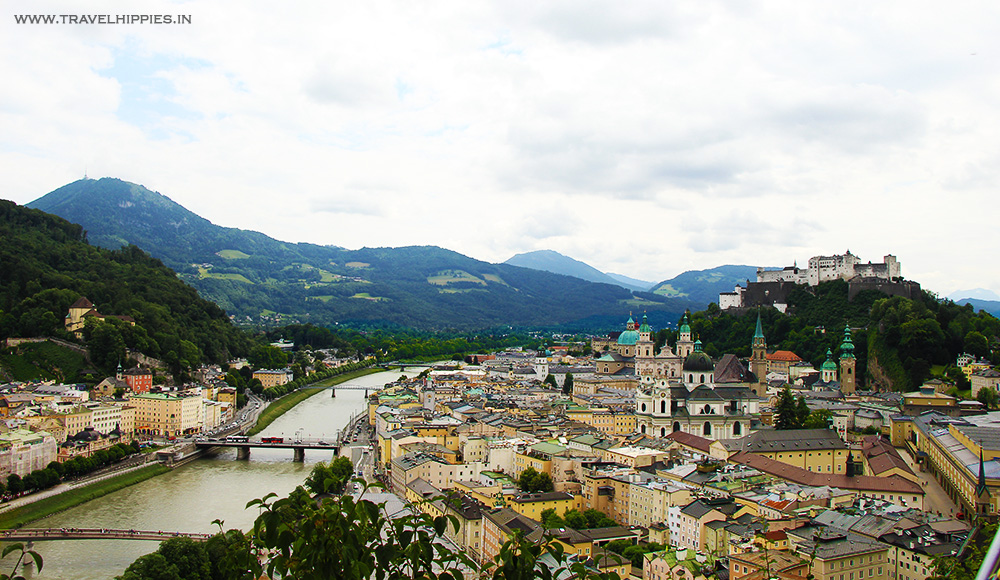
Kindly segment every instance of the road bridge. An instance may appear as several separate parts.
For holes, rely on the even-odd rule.
[[[224,439],[203,438],[195,440],[194,445],[200,449],[215,447],[228,447],[237,449],[237,459],[248,459],[252,448],[263,448],[292,449],[294,461],[300,462],[304,461],[304,456],[307,449],[332,451],[334,455],[338,454],[340,446],[338,442],[329,442],[325,440],[313,439],[299,439],[287,437],[267,437],[242,441],[237,437],[228,437]]]
[[[179,532],[92,528],[20,528],[20,529],[0,531],[0,539],[7,541],[24,541],[29,542],[55,540],[117,539],[134,540],[147,540],[162,541],[177,537],[186,537],[196,541],[207,541],[213,534]]]

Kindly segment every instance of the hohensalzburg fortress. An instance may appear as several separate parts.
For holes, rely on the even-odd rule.
[[[820,283],[837,279],[850,280],[856,277],[880,279],[890,281],[900,277],[900,265],[895,256],[885,255],[883,263],[863,263],[848,250],[844,255],[818,256],[809,259],[807,268],[803,269],[793,266],[777,270],[767,270],[758,267],[757,282],[778,282],[783,281],[814,286]]]
[[[911,295],[915,287],[919,293],[919,285],[902,281],[900,264],[892,254],[884,256],[882,263],[863,262],[848,250],[844,255],[816,256],[809,259],[807,268],[800,268],[796,265],[777,270],[758,269],[756,283],[748,282],[746,288],[737,286],[734,292],[720,293],[719,306],[723,309],[752,307],[763,305],[772,305],[784,312],[784,300],[792,284],[815,286],[821,283],[839,279],[847,281],[858,288],[875,288],[892,295]]]

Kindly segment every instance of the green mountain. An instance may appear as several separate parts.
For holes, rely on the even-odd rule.
[[[233,326],[221,308],[201,297],[158,260],[131,246],[112,251],[87,244],[82,227],[55,216],[0,200],[0,265],[0,339],[11,337],[55,337],[74,342],[78,339],[64,330],[64,322],[69,306],[82,297],[87,297],[101,314],[131,317],[135,326],[110,316],[105,323],[86,327],[85,334],[93,363],[106,373],[125,360],[125,348],[133,348],[147,355],[163,360],[175,368],[206,362],[222,362],[249,351],[249,340],[243,332]],[[77,372],[83,363],[67,361],[49,376],[63,380],[78,380]]]
[[[216,226],[160,194],[115,178],[80,180],[60,188],[27,205],[83,225],[91,242],[111,249],[133,243],[176,270],[179,276],[235,317],[237,323],[268,325],[292,323],[371,325],[400,325],[429,330],[465,330],[504,326],[551,326],[606,317],[617,319],[629,310],[650,309],[681,313],[690,303],[651,295],[638,297],[617,285],[593,283],[582,279],[503,264],[488,264],[439,247],[365,248],[358,250],[278,241],[256,232]]]
[[[748,280],[756,280],[757,267],[742,265],[724,265],[712,269],[687,271],[673,278],[657,284],[649,291],[654,294],[669,298],[684,298],[702,306],[718,302],[720,292],[732,292],[735,286],[743,284]]]

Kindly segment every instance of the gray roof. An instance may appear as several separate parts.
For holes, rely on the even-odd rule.
[[[828,429],[805,429],[783,430],[774,429],[757,431],[748,436],[746,451],[760,453],[786,451],[811,450],[846,449],[847,445],[841,440],[835,431]]]

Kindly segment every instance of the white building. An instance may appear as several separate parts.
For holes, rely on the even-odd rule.
[[[50,434],[44,431],[35,432],[25,429],[16,429],[0,435],[0,478],[6,479],[10,474],[16,474],[22,477],[36,470],[45,469],[49,463],[57,459],[57,444],[55,438]]]

